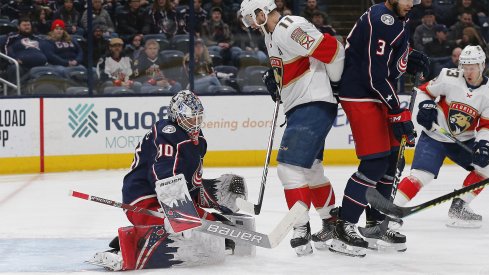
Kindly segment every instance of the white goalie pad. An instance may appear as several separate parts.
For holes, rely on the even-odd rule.
[[[235,202],[237,198],[247,199],[247,187],[244,178],[240,176],[232,174],[224,174],[219,177],[220,178],[208,180],[204,179],[203,183],[204,187],[201,191],[200,198],[201,206],[206,207],[212,207],[220,210],[224,207],[236,213],[239,209]]]

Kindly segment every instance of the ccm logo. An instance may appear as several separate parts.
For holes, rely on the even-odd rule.
[[[227,228],[212,224],[210,224],[206,229],[206,231],[213,232],[223,236],[228,236],[241,239],[247,241],[259,243],[261,242],[262,238],[261,236],[249,233],[243,232],[237,229],[233,229]]]
[[[391,123],[401,121],[401,117],[403,116],[400,115],[398,116],[392,116],[390,117],[390,121]]]

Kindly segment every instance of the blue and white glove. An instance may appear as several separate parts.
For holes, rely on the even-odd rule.
[[[426,100],[419,103],[419,110],[417,116],[417,120],[418,124],[419,124],[428,130],[432,128],[433,123],[437,123],[437,115],[438,117],[437,104],[432,100]]]
[[[270,68],[263,74],[262,78],[263,82],[267,88],[267,89],[270,94],[273,101],[276,102],[278,98],[279,100],[280,98],[280,93],[277,86],[277,82],[276,82],[274,73],[273,68]]]
[[[489,142],[485,140],[480,140],[474,144],[473,151],[473,164],[475,164],[481,167],[486,167],[489,163]]]

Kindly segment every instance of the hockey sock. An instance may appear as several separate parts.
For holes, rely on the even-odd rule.
[[[293,207],[293,206],[297,201],[301,201],[305,203],[308,208],[310,208],[311,202],[311,193],[308,186],[298,188],[290,189],[286,189],[284,190],[287,203],[289,209]],[[306,224],[309,220],[309,216],[306,212],[306,215],[295,224],[301,225]]]
[[[463,187],[469,186],[485,179],[486,178],[482,176],[474,171],[471,171],[465,179],[463,183]],[[484,189],[482,188],[474,190],[472,192],[466,193],[460,196],[461,199],[468,203],[469,203]]]
[[[413,199],[420,190],[422,188],[422,184],[421,183],[417,178],[412,176],[408,176],[401,180],[398,187],[398,191],[394,201],[395,204],[401,206],[405,205],[408,202]]]
[[[327,219],[331,217],[329,211],[334,207],[335,203],[335,196],[334,191],[331,184],[328,182],[326,185],[320,186],[309,187],[311,197],[311,201],[314,206],[322,219]]]
[[[385,175],[382,179],[377,182],[376,188],[379,192],[381,194],[386,198],[390,198],[391,193],[392,191],[392,187],[394,179],[392,176]],[[369,212],[368,210],[367,220],[378,221],[380,221],[384,219],[385,215],[381,213],[377,210],[373,208],[371,208]]]
[[[367,201],[365,195],[368,188],[375,188],[376,182],[368,179],[363,175],[359,172],[357,172],[351,176],[347,184],[342,202],[342,206],[340,214],[341,219],[345,220],[351,223],[357,223],[359,218],[367,205]]]

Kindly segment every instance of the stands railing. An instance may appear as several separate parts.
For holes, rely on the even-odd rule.
[[[0,57],[4,59],[6,59],[11,62],[15,65],[16,75],[16,82],[17,84],[12,83],[2,78],[0,78],[0,82],[4,83],[3,84],[4,97],[5,96],[7,96],[7,86],[12,87],[12,88],[17,90],[17,95],[21,96],[20,81],[20,72],[19,65],[18,61],[2,53],[0,53]]]

